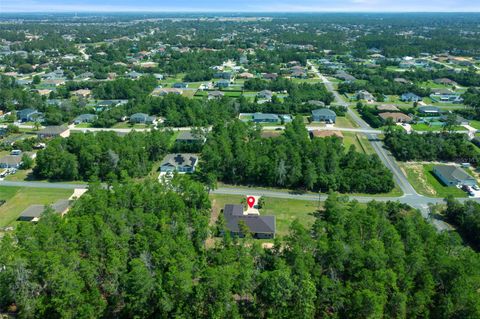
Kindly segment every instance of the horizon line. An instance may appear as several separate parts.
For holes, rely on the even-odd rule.
[[[305,14],[326,13],[469,13],[476,14],[480,13],[480,9],[476,11],[469,10],[449,11],[409,10],[401,11],[396,10],[388,11],[356,11],[330,10],[320,11],[322,10],[314,11],[266,11],[258,10],[260,11],[250,10],[174,10],[162,9],[164,10],[156,9],[151,10],[102,10],[58,10],[46,11],[42,10],[34,11],[6,11],[0,12],[0,16],[4,14],[27,13],[35,14],[46,13],[50,14],[61,13],[141,13],[145,14],[168,13],[227,13],[245,13],[280,14],[288,14],[301,13]]]

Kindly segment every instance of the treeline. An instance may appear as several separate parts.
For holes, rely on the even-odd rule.
[[[156,79],[152,76],[148,75],[140,77],[141,78],[137,80],[121,79],[117,79],[113,81],[107,81],[100,84],[93,89],[94,96],[98,99],[130,99],[137,98],[148,95],[155,88],[157,84]]]
[[[456,226],[457,231],[478,251],[480,250],[480,203],[471,200],[467,201],[462,204],[452,196],[447,198],[446,199],[446,208],[444,212],[448,222],[449,222]]]
[[[344,192],[375,193],[385,193],[391,191],[394,186],[392,175],[376,156],[359,153],[352,148],[345,150],[341,140],[335,137],[331,138],[319,138],[311,140],[301,117],[296,117],[292,124],[287,124],[284,134],[277,138],[265,139],[260,137],[260,131],[240,121],[215,126],[202,151],[200,172],[210,178],[212,176],[225,183],[269,186],[320,191],[326,192],[328,190]]]
[[[477,163],[479,155],[474,146],[467,138],[467,134],[453,133],[431,133],[420,134],[413,132],[409,134],[402,131],[394,130],[390,130],[386,132],[384,142],[396,159],[403,161],[417,160],[424,161],[449,161]]]
[[[81,179],[87,181],[97,180],[112,181],[129,177],[143,177],[151,171],[153,162],[161,159],[167,152],[171,144],[172,133],[153,130],[145,133],[132,132],[122,137],[113,132],[104,132],[81,134],[73,134],[67,138],[56,138],[49,142],[47,147],[37,153],[36,162],[33,173],[37,178],[55,180],[76,180]]]
[[[374,318],[478,318],[480,314],[480,256],[463,245],[455,233],[438,233],[417,212],[402,204],[373,202],[360,204],[332,194],[325,203],[324,209],[316,212],[314,225],[306,229],[298,220],[291,224],[289,235],[276,241],[273,249],[266,250],[249,237],[242,239],[225,237],[208,250],[204,244],[209,234],[210,201],[202,185],[177,177],[169,188],[154,181],[138,184],[115,185],[113,189],[104,189],[92,184],[88,192],[80,198],[64,218],[47,211],[37,224],[25,223],[3,238],[0,245],[0,312],[12,312],[23,318],[173,318]]]

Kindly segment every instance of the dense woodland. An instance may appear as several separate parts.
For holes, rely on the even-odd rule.
[[[110,191],[91,184],[90,191],[79,200],[65,217],[46,212],[38,224],[25,223],[0,242],[0,311],[17,311],[20,318],[156,318],[160,317],[211,318],[473,318],[480,317],[480,256],[463,245],[455,233],[438,233],[416,211],[397,203],[378,203],[360,204],[332,194],[321,211],[316,212],[314,225],[306,229],[299,221],[294,221],[286,238],[276,241],[273,250],[261,249],[258,242],[249,238],[239,239],[226,236],[209,249],[203,245],[210,232],[208,224],[210,201],[202,185],[183,178],[176,178],[169,188],[154,181],[141,184],[129,183],[115,186]]]
[[[447,206],[444,213],[448,221],[449,222],[456,226],[457,231],[465,238],[467,242],[473,246],[478,251],[480,251],[480,204],[472,200],[462,203],[450,196],[446,201]]]
[[[153,162],[162,159],[171,145],[172,134],[168,132],[162,132],[156,130],[146,133],[131,132],[122,138],[113,132],[102,132],[82,134],[73,134],[67,138],[56,138],[49,142],[48,147],[38,152],[33,173],[38,178],[54,180],[83,180],[90,181],[101,180],[110,182],[127,177],[143,177],[151,171]]]
[[[279,138],[265,139],[260,137],[260,130],[239,121],[215,126],[204,147],[202,153],[201,172],[206,175],[212,174],[225,183],[272,186],[296,189],[302,189],[327,192],[329,190],[344,192],[373,193],[383,193],[391,191],[394,186],[391,172],[381,163],[377,156],[359,153],[352,147],[346,151],[340,139],[335,137],[327,138],[310,139],[302,117],[297,117],[292,123],[287,125],[283,134]]]
[[[397,160],[406,161],[412,160],[423,161],[450,161],[476,163],[478,162],[478,153],[472,143],[468,141],[466,134],[450,133],[446,132],[442,133],[430,133],[421,134],[413,132],[409,134],[396,130],[392,130],[386,133],[384,141],[387,146]]]

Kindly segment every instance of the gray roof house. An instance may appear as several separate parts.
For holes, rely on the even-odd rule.
[[[432,106],[422,106],[418,108],[418,112],[423,113],[421,114],[435,115],[439,115],[441,111],[438,107]]]
[[[251,233],[254,238],[261,239],[275,238],[276,224],[275,216],[246,215],[244,214],[243,205],[226,204],[224,208],[223,212],[227,228],[233,236],[243,237],[246,235],[241,230],[239,223],[244,223]]]
[[[273,92],[269,90],[263,90],[257,93],[257,97],[270,100],[272,98],[273,94]]]
[[[409,92],[401,95],[400,100],[404,102],[418,102],[422,100],[422,98],[414,93]]]
[[[193,143],[201,142],[203,144],[206,140],[207,139],[203,136],[199,134],[192,134],[192,132],[190,131],[182,131],[178,136],[176,139],[176,142]]]
[[[136,113],[131,115],[129,120],[131,123],[135,123],[152,124],[154,121],[155,123],[156,117],[154,116],[149,116],[148,114],[142,113]]]
[[[216,88],[217,87],[220,88],[226,88],[230,86],[230,81],[226,80],[221,80],[215,83]]]
[[[476,185],[476,180],[462,169],[456,166],[452,165],[437,165],[433,167],[433,173],[447,186],[467,185],[470,186]]]
[[[173,88],[180,88],[178,89],[188,88],[188,83],[182,82],[178,82],[173,84]]]
[[[274,123],[279,122],[281,121],[278,115],[274,114],[264,113],[255,113],[254,112],[252,121],[256,123]]]
[[[324,121],[328,122],[335,123],[336,119],[336,113],[329,109],[324,108],[320,109],[317,109],[312,111],[312,120],[317,122],[320,121]]]
[[[184,153],[180,153],[176,154],[169,154],[165,156],[161,163],[160,170],[162,172],[172,172],[176,171],[180,173],[193,173],[197,164],[199,159],[196,154]]]
[[[70,129],[65,126],[61,125],[59,126],[48,126],[41,130],[37,132],[37,136],[40,138],[47,138],[60,136],[65,138],[69,136],[70,134]]]
[[[42,214],[48,207],[45,205],[31,205],[21,213],[17,220],[20,221],[25,221],[34,222],[38,221]],[[56,213],[63,215],[67,212],[71,205],[72,201],[65,199],[61,199],[50,206],[54,211]]]
[[[22,156],[18,155],[7,155],[0,158],[0,168],[19,168],[22,162]]]
[[[17,117],[20,122],[27,122],[34,121],[40,119],[43,115],[42,113],[32,108],[25,108],[27,109],[23,109],[17,112]]]
[[[218,91],[211,91],[209,92],[208,93],[208,98],[209,100],[214,99],[220,99],[224,96],[224,92]]]
[[[74,124],[86,123],[90,123],[96,120],[97,119],[97,115],[93,114],[82,114],[78,116],[73,120]]]

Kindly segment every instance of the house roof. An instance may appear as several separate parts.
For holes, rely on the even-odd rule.
[[[219,97],[220,97],[224,96],[224,92],[218,91],[218,90],[216,91],[212,91],[208,92],[208,96]]]
[[[384,112],[379,114],[380,117],[385,120],[389,118],[390,118],[396,121],[400,120],[405,121],[411,121],[412,119],[411,117],[405,114],[398,112]]]
[[[468,174],[462,169],[453,165],[437,165],[435,166],[434,167],[434,171],[438,172],[440,174],[446,179],[453,182],[459,182],[467,180],[471,180],[474,179],[473,177]]]
[[[278,115],[269,113],[254,113],[253,115],[253,119],[256,120],[272,120],[279,121],[279,119]]]
[[[97,118],[97,115],[93,114],[82,114],[78,116],[74,119],[77,121],[88,120],[92,120]]]
[[[5,164],[6,164],[9,166],[15,165],[19,165],[21,163],[22,159],[21,159],[22,157],[18,155],[7,155],[0,158],[0,163]]]
[[[40,217],[41,214],[46,210],[47,206],[45,205],[40,205],[36,204],[38,205],[31,205],[20,214],[19,219],[32,219]],[[71,201],[67,199],[61,199],[51,205],[52,209],[57,213],[64,213],[70,206],[72,202],[73,201]]]
[[[235,232],[240,232],[239,222],[243,221],[252,233],[275,233],[276,225],[275,220],[275,216],[244,215],[243,214],[243,205],[235,205],[227,204],[224,209],[224,215],[227,227],[230,231]]]
[[[324,108],[320,109],[312,110],[312,115],[317,116],[336,116],[336,114],[335,112],[331,110],[326,108]]]
[[[418,108],[418,111],[423,113],[428,112],[426,113],[431,112],[439,113],[440,111],[441,110],[437,107],[433,106],[422,106]]]
[[[36,134],[41,135],[58,135],[68,130],[68,127],[64,126],[48,126],[43,129],[37,132],[39,133]]]
[[[395,105],[387,104],[377,105],[377,110],[382,111],[397,111],[399,110]]]
[[[176,140],[181,141],[193,141],[191,140],[199,141],[204,140],[206,139],[202,136],[196,134],[192,134],[192,132],[190,131],[182,131],[178,136],[176,139]]]
[[[170,154],[166,155],[161,163],[161,166],[171,166],[175,167],[182,166],[188,166],[193,167],[197,164],[198,160],[198,156],[196,154],[184,153],[178,153],[176,154]]]

